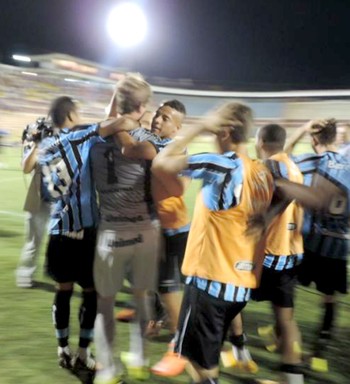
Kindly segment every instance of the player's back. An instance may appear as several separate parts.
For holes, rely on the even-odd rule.
[[[182,272],[188,276],[196,276],[211,280],[252,288],[256,286],[256,278],[260,270],[263,254],[259,255],[260,260],[256,260],[256,239],[247,237],[245,233],[248,220],[251,215],[264,212],[268,207],[272,198],[273,186],[272,176],[265,166],[259,162],[254,161],[242,155],[232,157],[232,171],[227,173],[226,179],[236,179],[236,183],[228,188],[222,188],[222,194],[218,196],[214,192],[211,197],[218,200],[218,210],[209,209],[205,201],[205,195],[211,187],[209,183],[204,186],[198,195],[192,222]]]
[[[283,212],[276,217],[269,228],[266,240],[266,247],[265,251],[266,255],[280,256],[299,255],[303,254],[303,243],[301,231],[302,230],[303,214],[303,210],[301,206],[294,201],[292,201]],[[283,177],[293,182],[303,184],[303,176],[299,169],[286,153],[279,153],[270,157],[267,163],[268,167],[272,169],[273,173],[277,173],[279,177]]]
[[[150,188],[150,166],[146,161],[130,159],[124,156],[121,152],[117,144],[112,139],[104,143],[95,145],[91,152],[91,157],[93,176],[99,197],[99,205],[102,222],[126,230],[131,227],[147,228],[154,217],[154,211]]]

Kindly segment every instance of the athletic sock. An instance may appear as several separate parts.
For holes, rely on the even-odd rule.
[[[321,331],[321,335],[323,333],[330,333],[332,329],[334,320],[335,310],[334,312],[335,307],[334,303],[324,303],[324,314],[322,327]]]
[[[200,382],[200,384],[217,384],[219,383],[218,378],[209,378],[205,380]]]
[[[283,376],[283,378],[286,382],[286,384],[304,384],[304,376],[301,367],[301,365],[297,364],[282,364],[281,369]]]
[[[245,345],[247,341],[247,337],[246,337],[245,333],[240,334],[242,335],[231,335],[229,336],[229,340],[231,343],[233,345],[238,348],[243,348]]]
[[[229,339],[232,345],[232,352],[236,361],[248,362],[252,360],[251,354],[246,346],[247,338],[245,334],[245,333],[242,334],[237,336],[233,335],[230,336]]]
[[[73,291],[71,290],[65,291],[67,290],[58,290],[55,295],[54,302],[52,308],[52,312],[53,322],[56,329],[56,336],[58,341],[58,345],[63,348],[68,346],[69,330],[70,306],[70,301]]]
[[[91,291],[87,292],[83,291],[82,294],[82,305],[81,303],[79,314],[80,330],[79,347],[84,349],[88,347],[93,338],[94,325],[96,316],[97,308],[97,296],[96,291]]]

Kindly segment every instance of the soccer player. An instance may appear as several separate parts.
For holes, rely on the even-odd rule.
[[[311,189],[298,185],[290,185],[284,180],[277,180],[276,183],[282,194],[288,198],[296,198],[303,204],[310,209],[305,212],[303,231],[304,237],[304,258],[300,267],[299,280],[303,285],[310,285],[311,282],[315,282],[317,290],[323,294],[323,319],[318,334],[318,339],[315,349],[316,355],[324,350],[332,336],[335,316],[335,292],[347,293],[347,261],[349,238],[350,165],[347,159],[336,152],[336,120],[331,120],[313,121],[298,130],[288,144],[287,150],[291,150],[298,140],[307,133],[309,133],[315,154],[307,154],[293,157],[304,176],[304,184],[311,185]]]
[[[269,300],[272,304],[276,322],[275,327],[279,341],[282,357],[282,363],[281,370],[283,374],[283,382],[290,384],[300,384],[304,383],[302,371],[300,365],[301,361],[300,350],[300,334],[293,316],[294,308],[294,291],[297,278],[297,269],[303,257],[303,241],[301,232],[303,216],[303,211],[300,205],[292,200],[283,211],[274,218],[267,231],[264,265],[260,285],[252,294],[253,299],[260,301]],[[259,158],[263,159],[276,178],[284,178],[297,183],[303,183],[303,176],[295,164],[283,150],[286,138],[286,130],[279,125],[271,124],[263,127],[258,130],[256,138],[256,149]]]
[[[119,359],[114,363],[114,350],[115,328],[114,311],[115,297],[122,287],[125,278],[130,277],[136,306],[136,322],[131,324],[130,335],[130,352],[127,356],[127,366],[129,375],[136,379],[143,379],[148,377],[147,359],[142,329],[149,317],[145,307],[145,295],[147,290],[154,290],[156,286],[160,237],[160,229],[151,195],[150,178],[150,164],[143,159],[130,159],[122,154],[122,146],[112,138],[94,147],[91,152],[93,175],[99,197],[99,205],[101,217],[98,232],[94,269],[94,276],[98,299],[98,305],[95,332],[97,359],[102,368],[97,373],[95,383],[118,383],[122,381],[122,367]],[[141,118],[143,111],[131,96],[139,85],[136,81],[125,83],[123,87],[118,87],[115,98],[113,114],[130,118],[135,121]],[[144,140],[158,140],[157,136],[146,130],[142,130]]]
[[[39,156],[40,162],[50,191],[55,200],[49,227],[50,234],[47,252],[47,271],[56,283],[57,287],[53,307],[53,315],[58,343],[59,366],[67,368],[73,368],[73,372],[93,375],[95,368],[95,362],[88,348],[93,336],[93,332],[96,313],[96,294],[93,278],[93,265],[95,246],[96,229],[98,214],[95,192],[90,173],[90,150],[93,145],[102,141],[104,137],[114,134],[119,128],[120,123],[136,125],[134,121],[125,119],[115,119],[92,125],[78,126],[79,120],[78,110],[75,108],[69,111],[59,110],[58,114],[62,119],[62,125],[70,130],[65,136],[61,135],[55,143]],[[69,330],[70,302],[75,282],[82,287],[82,302],[79,313],[80,328],[79,347],[77,353],[73,359],[69,346]],[[150,86],[145,82],[140,80],[137,87],[133,88],[132,97],[140,109],[144,109],[150,97]],[[117,89],[121,88],[125,83],[134,81],[133,76],[129,75],[117,84]]]
[[[248,130],[252,121],[252,110],[245,105],[233,102],[224,105],[204,121],[186,130],[183,135],[167,146],[154,160],[152,168],[155,175],[166,183],[168,179],[179,173],[194,178],[203,179],[203,186],[197,198],[182,269],[183,274],[187,277],[177,333],[175,351],[189,359],[188,370],[194,383],[218,383],[220,350],[227,330],[232,320],[245,306],[249,298],[251,289],[257,286],[263,259],[262,246],[257,239],[246,237],[247,221],[251,214],[265,211],[270,204],[273,188],[271,175],[265,166],[248,158],[245,154],[245,143],[248,138]],[[216,142],[220,153],[188,156],[182,152],[195,137],[204,132],[216,132]]]
[[[165,251],[160,261],[158,291],[167,311],[169,318],[171,332],[175,335],[181,303],[182,295],[182,286],[181,267],[185,250],[190,224],[190,220],[184,200],[182,190],[180,195],[164,198],[161,191],[166,188],[160,179],[153,178],[153,197],[155,201],[157,211],[161,224],[164,240]],[[186,114],[186,110],[183,104],[177,100],[166,101],[158,110],[152,122],[151,131],[160,136],[163,141],[171,142],[181,128],[183,120]],[[183,178],[178,182],[183,182],[184,190],[188,183]]]
[[[170,186],[160,180],[153,178],[152,183],[152,193],[161,223],[165,241],[165,254],[160,263],[159,292],[168,312],[171,324],[172,331],[175,332],[181,299],[181,277],[179,271],[179,265],[181,265],[189,228],[189,219],[183,197],[182,196],[187,185],[184,178],[171,180]],[[143,158],[151,160],[157,155],[158,151],[165,147],[175,136],[181,127],[186,113],[184,105],[179,100],[172,100],[164,103],[158,108],[152,122],[151,131],[160,138],[152,143],[151,139],[146,141],[145,130],[135,130],[131,136],[122,131],[118,135],[122,148],[124,154],[131,158]],[[169,193],[166,188],[171,188],[171,194],[177,195],[169,198]]]
[[[179,270],[179,266],[181,265],[186,244],[189,227],[189,218],[183,197],[184,190],[188,184],[184,178],[171,180],[171,184],[172,194],[177,195],[170,197],[167,191],[168,186],[160,180],[153,178],[152,183],[152,193],[160,220],[163,232],[165,243],[165,253],[160,262],[159,291],[169,315],[171,330],[175,333],[181,300],[181,278]],[[135,139],[140,140],[142,137],[142,130],[137,130],[132,134],[133,138],[121,131],[120,136],[124,153],[128,157],[135,158],[143,156],[151,161],[157,155],[158,151],[165,147],[176,135],[182,125],[182,122],[186,114],[186,110],[183,104],[177,100],[171,100],[162,104],[158,109],[152,121],[151,132],[157,135],[161,139],[152,144],[148,139],[138,143]]]

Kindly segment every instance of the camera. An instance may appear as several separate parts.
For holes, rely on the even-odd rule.
[[[28,124],[24,130],[23,129],[22,138],[22,144],[24,141],[31,142],[39,142],[43,140],[44,138],[49,137],[53,135],[53,126],[51,121],[43,117],[41,117],[37,119],[35,123]]]

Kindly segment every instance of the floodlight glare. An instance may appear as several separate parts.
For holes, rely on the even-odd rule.
[[[31,58],[27,56],[20,55],[14,54],[12,57],[14,60],[26,62],[31,62]]]
[[[135,45],[141,42],[145,37],[147,30],[147,20],[141,8],[133,2],[125,2],[120,4],[110,12],[107,22],[107,31],[116,44],[123,47],[127,47]]]

